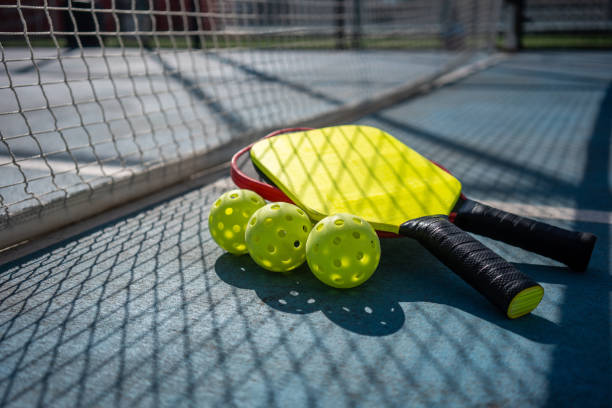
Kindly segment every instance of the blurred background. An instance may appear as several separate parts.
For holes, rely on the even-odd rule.
[[[457,0],[441,1],[401,0],[370,1],[364,0],[297,1],[287,0],[76,0],[20,1],[17,7],[13,1],[3,0],[0,11],[2,38],[5,45],[24,45],[23,33],[27,30],[32,44],[53,45],[52,36],[62,46],[74,48],[81,46],[85,47],[129,45],[136,46],[140,42],[148,43],[154,33],[173,32],[192,33],[191,46],[201,48],[201,36],[214,31],[222,31],[236,40],[222,46],[279,46],[268,41],[277,29],[277,35],[286,34],[286,28],[291,27],[297,37],[308,32],[309,36],[282,45],[287,47],[334,48],[408,48],[459,47],[466,21],[462,15],[474,2]],[[501,12],[497,21],[487,21],[496,25],[498,46],[514,50],[522,48],[569,47],[603,48],[612,46],[612,2],[608,0],[500,0]],[[239,40],[258,33],[268,36],[239,45]],[[187,46],[187,38],[181,38],[176,45],[162,40],[161,46]],[[404,34],[404,38],[397,38],[400,32]]]

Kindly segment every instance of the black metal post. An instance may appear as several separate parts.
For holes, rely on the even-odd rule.
[[[353,23],[352,38],[351,45],[353,49],[358,49],[362,47],[361,38],[362,34],[361,29],[362,29],[361,24],[361,0],[353,0]]]
[[[336,25],[336,49],[342,49],[346,48],[345,43],[345,0],[336,0],[334,9],[334,13],[336,17],[335,21]]]

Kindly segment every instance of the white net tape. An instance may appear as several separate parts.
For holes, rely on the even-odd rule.
[[[228,153],[248,135],[317,117],[420,80],[444,73],[457,64],[491,48],[499,8],[496,0],[426,1],[307,0],[245,1],[198,0],[19,0],[8,5],[0,3],[0,50],[2,57],[0,85],[0,246],[6,246],[86,217],[130,199],[184,179],[193,173],[228,159]]]

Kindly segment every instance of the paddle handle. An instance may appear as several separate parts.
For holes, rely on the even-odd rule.
[[[579,272],[584,272],[587,268],[597,237],[591,233],[570,231],[541,222],[513,214],[467,199],[463,201],[457,210],[454,222],[461,229],[501,241],[550,258],[560,262]]]
[[[428,216],[408,221],[400,226],[400,234],[418,240],[427,250],[500,309],[510,318],[518,317],[533,310],[541,299],[541,295],[534,304],[533,299],[519,307],[521,314],[514,313],[517,300],[525,299],[524,295],[536,291],[543,294],[541,287],[535,282],[469,234],[463,231],[443,216]]]

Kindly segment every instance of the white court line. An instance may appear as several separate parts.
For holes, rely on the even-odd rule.
[[[589,210],[584,210],[573,208],[559,207],[543,205],[536,205],[517,203],[512,203],[497,201],[479,201],[486,205],[519,215],[529,217],[549,219],[608,224],[612,224],[612,212],[607,211]]]
[[[77,172],[75,164],[71,162],[51,160],[31,159],[33,160],[18,161],[17,164],[9,162],[4,165],[19,167],[24,170],[49,172],[49,166],[55,175],[67,175],[71,173],[76,176]],[[83,176],[97,176],[101,177],[116,176],[130,174],[138,169],[134,167],[126,167],[108,164],[104,164],[102,169],[99,164],[94,162],[79,166],[79,174]]]

